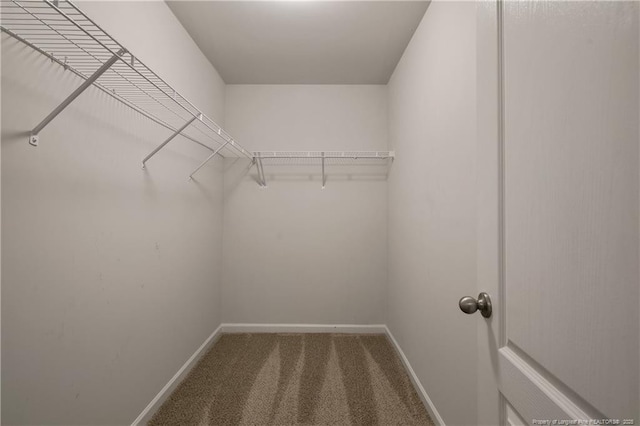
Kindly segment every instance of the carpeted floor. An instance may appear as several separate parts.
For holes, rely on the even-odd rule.
[[[152,418],[150,425],[383,425],[433,425],[395,351],[385,335],[311,334],[225,334],[211,348]]]

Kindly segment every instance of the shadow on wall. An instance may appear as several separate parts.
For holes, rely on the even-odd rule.
[[[252,161],[247,158],[226,158],[224,166],[224,193],[225,197],[229,194],[244,180],[249,176],[252,179],[258,184],[259,179],[257,176],[257,172]]]

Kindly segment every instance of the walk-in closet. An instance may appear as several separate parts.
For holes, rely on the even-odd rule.
[[[639,424],[640,415],[640,3],[633,1],[484,0],[480,1],[291,0],[157,1],[0,0],[1,58],[1,370],[0,417],[3,425],[424,425]]]

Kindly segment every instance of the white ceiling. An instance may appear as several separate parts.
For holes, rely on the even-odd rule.
[[[386,84],[426,10],[428,1],[167,1],[170,8],[227,84]]]

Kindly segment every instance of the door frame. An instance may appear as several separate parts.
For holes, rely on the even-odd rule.
[[[506,404],[498,389],[499,348],[503,345],[506,337],[504,315],[504,250],[504,201],[504,165],[503,158],[504,146],[503,73],[502,48],[503,44],[502,23],[502,5],[500,0],[477,0],[476,5],[476,61],[477,167],[477,280],[478,292],[485,291],[491,296],[494,307],[492,317],[488,319],[478,318],[477,405],[479,425],[507,425]]]

